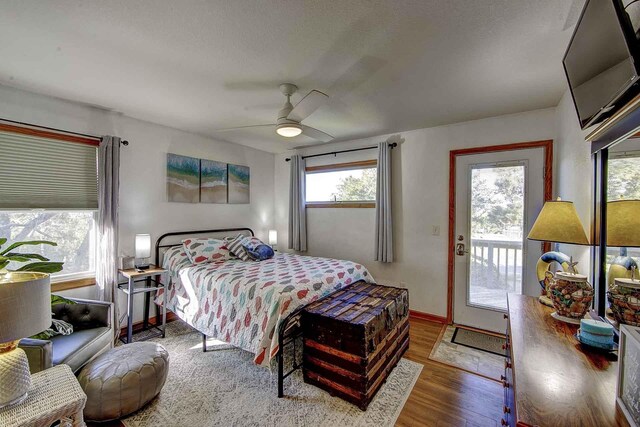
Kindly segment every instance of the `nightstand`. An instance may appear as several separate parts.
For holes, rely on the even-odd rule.
[[[158,267],[154,265],[150,265],[148,269],[142,270],[133,269],[119,270],[119,273],[127,279],[127,283],[122,283],[117,286],[127,295],[127,337],[126,341],[121,337],[122,341],[127,344],[133,342],[133,309],[134,295],[139,294],[144,294],[148,296],[150,292],[155,292],[165,287],[158,279],[160,276],[165,275],[164,283],[169,283],[168,270]],[[162,327],[154,326],[158,333],[154,335],[149,335],[137,341],[140,341],[159,336],[165,337],[166,319],[167,293],[165,288],[162,311]],[[147,325],[148,311],[148,304],[145,304],[145,314],[145,330]],[[145,283],[141,286],[136,284],[141,282]]]
[[[61,364],[32,375],[32,383],[25,401],[8,407],[0,411],[0,425],[6,427],[28,426],[32,427],[49,426],[58,421],[64,421],[59,425],[66,426],[81,427],[86,426],[83,417],[83,410],[87,401],[87,397],[68,365]]]

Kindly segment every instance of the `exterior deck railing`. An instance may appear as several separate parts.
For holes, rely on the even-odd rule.
[[[471,239],[471,245],[470,252],[471,262],[475,264],[474,269],[479,270],[486,270],[481,276],[499,282],[494,284],[497,288],[505,286],[514,291],[520,291],[521,283],[521,277],[522,255],[523,246],[522,241],[487,239]]]

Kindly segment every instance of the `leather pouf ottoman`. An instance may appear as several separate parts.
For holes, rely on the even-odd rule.
[[[148,342],[139,342],[116,347],[100,355],[84,367],[78,376],[80,384],[87,396],[87,401],[84,411],[85,420],[96,421],[107,421],[121,418],[136,411],[144,406],[159,394],[165,382],[168,373],[169,363],[169,355],[165,348],[160,344]]]

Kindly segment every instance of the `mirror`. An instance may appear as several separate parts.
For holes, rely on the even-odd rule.
[[[607,296],[597,305],[604,306],[604,310],[610,319],[630,324],[640,324],[640,301],[635,297],[640,296],[640,276],[636,273],[640,262],[640,229],[637,225],[640,221],[640,135],[634,134],[633,136],[605,149],[596,155],[601,158],[603,164],[602,173],[602,182],[599,200],[606,219],[606,244],[600,246],[603,250],[600,259],[601,271],[595,273],[600,275],[599,285],[603,287],[600,292],[601,297]],[[636,283],[631,279],[634,275]],[[603,314],[599,308],[599,315]]]

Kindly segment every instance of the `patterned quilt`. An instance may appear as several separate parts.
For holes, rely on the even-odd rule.
[[[193,327],[206,334],[253,353],[255,364],[268,366],[279,350],[277,325],[296,309],[345,286],[360,280],[372,283],[372,277],[364,266],[350,261],[304,256],[277,252],[274,258],[260,262],[232,260],[191,265],[181,247],[174,247],[165,254],[163,266],[170,271],[171,281],[169,285],[168,308]],[[156,301],[161,304],[163,296],[160,290]]]

